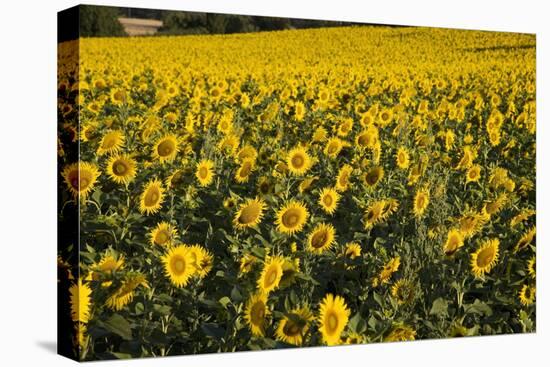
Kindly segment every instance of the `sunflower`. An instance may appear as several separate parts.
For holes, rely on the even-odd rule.
[[[235,174],[235,178],[238,183],[244,183],[248,182],[250,175],[254,169],[254,160],[251,158],[247,158],[242,161],[242,162],[240,166],[237,170]]]
[[[126,185],[132,181],[135,177],[136,173],[136,162],[128,155],[112,155],[107,164],[107,172],[109,176],[113,181],[117,183]]]
[[[233,221],[234,226],[240,229],[243,229],[248,227],[252,227],[258,224],[261,220],[266,206],[265,202],[261,199],[255,198],[257,199],[248,199],[245,203],[241,205],[234,218]]]
[[[239,276],[241,276],[251,271],[254,265],[258,260],[255,256],[248,253],[245,253],[241,258],[239,264]]]
[[[177,235],[177,230],[174,226],[167,222],[160,222],[149,234],[151,245],[167,246],[165,247],[171,246]]]
[[[361,256],[361,251],[362,251],[361,247],[358,243],[354,242],[350,242],[345,245],[344,252],[344,256],[350,259],[354,259],[360,256]]]
[[[404,279],[400,279],[395,282],[391,289],[391,293],[392,297],[396,300],[397,304],[401,305],[405,305],[411,303],[415,296],[415,290],[413,284],[409,281]]]
[[[364,181],[368,188],[372,188],[376,186],[382,179],[384,176],[384,171],[382,167],[381,166],[377,166],[372,168],[367,172],[365,173],[363,177]]]
[[[291,150],[288,154],[286,159],[286,163],[290,172],[294,174],[299,176],[303,175],[311,168],[312,164],[312,160],[305,149],[301,147],[296,147]]]
[[[416,217],[422,217],[429,203],[430,199],[430,195],[428,190],[426,189],[421,189],[416,192],[416,193],[413,204],[413,212]]]
[[[255,161],[258,155],[258,153],[256,149],[252,146],[247,144],[240,149],[236,156],[237,160],[243,161],[246,159],[250,159],[253,161]]]
[[[392,122],[393,118],[393,110],[389,109],[385,109],[381,111],[380,111],[378,120],[381,126],[385,126]]]
[[[527,266],[527,272],[531,278],[535,278],[536,276],[536,257],[534,256],[528,261]]]
[[[226,154],[230,154],[232,155],[236,153],[240,143],[239,138],[235,135],[230,133],[221,139],[217,146],[219,151]]]
[[[279,286],[279,283],[283,274],[283,269],[284,259],[279,256],[274,256],[266,258],[262,271],[258,280],[257,285],[258,289],[261,293],[268,294]]]
[[[89,320],[91,312],[91,295],[92,291],[88,284],[83,283],[79,277],[77,284],[72,284],[69,290],[70,295],[71,317],[73,321],[83,323],[87,323]]]
[[[64,169],[62,175],[70,191],[76,199],[80,195],[81,198],[86,198],[87,196],[94,187],[95,183],[100,175],[101,174],[97,166],[91,163],[83,162],[79,162],[68,165]]]
[[[309,323],[315,318],[307,306],[304,306],[290,311],[279,321],[275,333],[275,337],[279,340],[286,343],[298,346],[302,345],[303,339],[309,329]]]
[[[101,141],[97,150],[97,154],[100,156],[106,154],[110,154],[119,152],[122,147],[124,143],[125,139],[123,132],[119,130],[113,130],[106,133],[103,137]]]
[[[339,202],[340,196],[336,190],[332,188],[325,188],[320,192],[319,199],[319,203],[324,211],[332,215],[335,211]]]
[[[335,238],[335,231],[334,227],[330,224],[321,223],[316,226],[313,231],[309,234],[308,239],[308,251],[318,254],[321,254],[331,248],[334,242]]]
[[[447,239],[443,247],[443,251],[446,256],[451,256],[455,254],[458,250],[458,249],[464,245],[464,241],[462,233],[456,229],[451,229],[447,235]]]
[[[479,232],[489,219],[488,217],[473,211],[468,211],[458,219],[458,227],[462,234],[465,239],[472,237]]]
[[[189,280],[195,273],[196,269],[193,265],[193,259],[189,247],[184,245],[180,245],[176,247],[170,248],[167,253],[161,258],[164,265],[164,269],[167,276],[170,280],[172,284],[178,287],[186,286]]]
[[[473,165],[467,170],[466,175],[466,181],[467,183],[472,182],[478,182],[481,176],[481,168],[479,165],[475,164],[476,165]]]
[[[116,88],[117,89],[112,89],[110,93],[110,99],[113,104],[118,106],[123,104],[127,102],[128,97],[126,91],[122,89]]]
[[[262,293],[258,293],[250,297],[247,303],[245,309],[244,317],[245,321],[248,325],[252,334],[256,336],[265,336],[265,329],[267,321],[266,319],[270,314],[269,310],[267,306],[267,295]]]
[[[519,224],[526,220],[536,213],[535,210],[525,209],[523,209],[520,213],[513,217],[510,221],[510,227],[514,227]]]
[[[397,152],[396,155],[396,164],[398,168],[403,169],[407,169],[409,166],[410,162],[410,158],[409,153],[406,148],[402,147],[400,147]]]
[[[535,237],[536,233],[536,227],[533,227],[528,231],[520,238],[515,247],[516,252],[524,249],[532,243]]]
[[[498,239],[489,239],[482,243],[478,249],[471,256],[471,263],[472,273],[478,278],[482,278],[485,274],[490,272],[495,265],[498,260],[499,256],[499,247],[500,243]]]
[[[174,134],[169,134],[160,138],[156,143],[153,148],[152,155],[153,159],[158,159],[161,163],[173,161],[177,154],[179,150],[179,144],[178,139]]]
[[[203,159],[197,165],[196,171],[195,175],[199,181],[199,184],[204,187],[205,187],[211,184],[215,175],[213,171],[214,164],[211,160]]]
[[[404,324],[396,324],[390,332],[384,339],[385,342],[406,341],[410,341],[415,340],[416,335],[416,331],[411,327]]]
[[[302,202],[295,201],[291,201],[282,208],[277,212],[277,218],[276,222],[278,231],[284,233],[289,234],[293,234],[301,231],[303,228],[308,218],[309,214],[307,209]]]
[[[327,142],[324,151],[325,155],[326,155],[331,158],[336,158],[344,147],[343,141],[340,139],[336,137],[331,137]]]
[[[160,180],[154,179],[148,182],[143,191],[141,195],[140,202],[140,212],[147,215],[156,213],[161,207],[162,203],[164,199],[164,190]]]
[[[101,260],[95,265],[91,274],[91,279],[95,281],[101,280],[105,280],[100,284],[105,287],[108,287],[112,285],[112,280],[110,280],[114,272],[118,271],[124,267],[124,256],[120,255],[120,256],[112,252],[108,252],[102,256]]]
[[[319,330],[322,336],[323,342],[330,346],[339,344],[341,335],[348,322],[350,314],[350,310],[348,309],[344,299],[340,296],[334,296],[331,294],[327,294],[320,305],[320,310],[318,320],[319,326]]]
[[[346,191],[349,187],[350,183],[350,178],[352,174],[353,170],[353,169],[350,165],[346,164],[345,164],[339,171],[336,181],[335,189],[340,192]]]
[[[519,293],[519,299],[522,305],[527,306],[528,306],[534,303],[536,294],[536,289],[534,286],[530,286],[526,284],[525,283]]]
[[[213,256],[211,252],[207,250],[203,247],[198,245],[188,246],[191,259],[191,264],[195,270],[195,274],[201,279],[205,277],[209,273],[212,268],[213,264]]]
[[[399,255],[398,257],[394,257],[387,262],[383,267],[378,276],[378,282],[382,284],[387,283],[388,283],[391,277],[394,273],[398,271],[399,268],[401,263]]]
[[[289,258],[284,258],[284,262],[282,267],[283,271],[281,279],[279,283],[279,288],[285,288],[293,284],[296,278],[296,274],[298,274],[300,269],[300,259],[298,258],[293,259]],[[291,245],[291,252],[297,252],[292,249],[293,246]],[[295,247],[295,243],[294,244]]]
[[[485,203],[482,209],[482,213],[483,213],[489,216],[497,214],[504,208],[508,199],[507,194],[503,193],[493,200]]]
[[[141,285],[147,288],[149,288],[148,284],[144,275],[140,273],[136,273],[132,272],[132,273],[127,274],[120,287],[113,293],[109,296],[106,302],[107,307],[111,308],[112,310],[119,311],[132,301],[134,296],[134,292],[137,287]]]
[[[372,202],[368,207],[363,218],[365,229],[371,229],[375,225],[383,222],[393,213],[397,210],[399,203],[394,199],[385,199]]]

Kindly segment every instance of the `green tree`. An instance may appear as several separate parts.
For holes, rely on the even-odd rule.
[[[79,28],[81,37],[104,37],[125,36],[126,34],[118,19],[119,10],[117,8],[100,6],[80,5],[80,23]]]

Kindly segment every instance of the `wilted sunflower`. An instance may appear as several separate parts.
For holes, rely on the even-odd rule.
[[[410,157],[408,152],[406,148],[402,147],[400,147],[397,152],[396,155],[396,164],[398,168],[402,169],[406,169],[409,167],[410,161]]]
[[[268,317],[270,313],[267,307],[267,295],[262,293],[257,293],[252,296],[248,301],[245,309],[244,318],[249,327],[252,334],[258,336],[264,336],[266,326],[267,322],[266,318]]]
[[[270,256],[265,259],[264,265],[261,273],[259,278],[257,282],[257,287],[259,291],[263,293],[268,294],[279,286],[279,283],[283,274],[283,270],[284,258],[277,256]]]
[[[350,165],[346,164],[339,169],[339,172],[336,181],[335,189],[340,192],[346,191],[349,188],[351,175],[352,175],[353,169]]]
[[[304,306],[290,311],[279,321],[275,333],[276,338],[281,341],[290,344],[301,346],[304,338],[309,329],[309,324],[315,318],[307,306]]]
[[[110,177],[113,181],[117,183],[126,185],[134,179],[136,175],[136,162],[128,155],[112,155],[107,164],[107,172]]]
[[[179,150],[179,144],[177,136],[173,134],[169,134],[159,138],[153,148],[152,155],[154,159],[158,159],[161,163],[173,161],[177,154]]]
[[[384,170],[381,166],[377,166],[368,170],[363,176],[363,180],[365,184],[368,188],[372,188],[376,186],[382,179],[384,176]]]
[[[388,335],[384,339],[385,342],[406,341],[410,341],[415,340],[416,334],[415,330],[409,326],[401,323],[394,326]]]
[[[113,293],[109,297],[106,302],[107,307],[111,308],[112,310],[119,311],[132,301],[134,296],[134,292],[137,287],[141,285],[147,288],[149,288],[148,284],[144,275],[140,273],[134,272],[127,274],[120,287]]]
[[[288,167],[289,171],[295,175],[304,175],[311,167],[312,163],[312,159],[304,148],[300,147],[296,147],[291,150],[288,154],[286,159],[286,163]]]
[[[350,310],[348,309],[344,299],[340,296],[334,296],[331,294],[327,294],[323,300],[320,306],[318,321],[319,325],[319,330],[322,336],[323,342],[328,345],[336,345],[340,343],[340,337],[348,322],[350,314]]]
[[[245,203],[241,205],[234,218],[233,223],[236,228],[241,229],[254,226],[261,222],[266,205],[262,199],[255,198],[257,199],[248,199]]]
[[[179,245],[179,246],[170,248],[166,254],[162,258],[165,272],[171,283],[177,287],[186,286],[189,280],[195,273],[196,269],[193,265],[193,259],[189,247],[184,245]]]
[[[244,183],[248,182],[251,173],[253,172],[254,168],[254,160],[251,158],[247,158],[242,161],[242,162],[240,166],[237,170],[235,174],[235,180],[239,183]]]
[[[62,175],[70,191],[76,199],[80,195],[81,198],[86,198],[89,193],[93,189],[96,182],[101,173],[96,165],[86,162],[79,162],[68,165],[64,169]]]
[[[116,153],[120,150],[124,143],[125,139],[123,132],[119,130],[113,130],[106,133],[103,137],[101,141],[97,150],[97,154],[100,156],[105,154],[109,154]]]
[[[295,201],[290,201],[283,207],[277,212],[277,217],[276,222],[278,231],[284,233],[289,234],[293,234],[301,231],[303,228],[308,218],[309,214],[308,210],[301,202]]]
[[[426,189],[421,189],[416,192],[416,193],[413,204],[413,212],[416,217],[422,217],[425,211],[428,206],[430,199],[430,195],[428,190]]]
[[[162,186],[161,181],[157,179],[153,179],[148,182],[143,191],[141,195],[140,202],[140,207],[139,209],[142,214],[153,214],[159,211],[161,207],[162,203],[164,199],[164,190]]]
[[[81,277],[76,284],[72,284],[69,289],[70,297],[71,315],[71,319],[75,322],[86,323],[89,321],[91,310],[91,297],[92,291],[87,283],[83,283]]]
[[[531,285],[524,284],[522,288],[519,293],[519,299],[522,305],[527,306],[533,304],[535,300],[536,290],[534,286],[529,286]]]
[[[455,254],[458,250],[458,249],[464,245],[464,240],[462,234],[459,230],[455,229],[451,229],[447,235],[447,239],[443,247],[443,251],[446,256],[451,256]]]
[[[196,176],[201,186],[205,187],[211,184],[215,175],[213,171],[214,164],[211,160],[205,159],[198,163],[196,170],[195,176]]]
[[[149,237],[152,245],[167,246],[171,246],[177,235],[177,230],[174,226],[167,222],[161,222],[149,233]]]
[[[324,211],[329,214],[333,214],[338,206],[338,202],[340,198],[340,196],[336,190],[332,188],[325,188],[320,192],[319,199],[319,203]]]
[[[489,273],[496,264],[498,260],[499,256],[499,248],[500,242],[496,237],[495,239],[489,239],[483,242],[480,246],[475,252],[471,254],[471,269],[473,274],[478,278],[482,278],[485,274]]]
[[[326,251],[330,249],[334,243],[335,237],[335,230],[332,224],[321,223],[317,225],[309,235],[308,238],[308,251],[318,254],[321,254]]]
[[[523,235],[517,243],[515,247],[515,252],[520,251],[524,249],[533,242],[534,239],[536,234],[536,227],[533,227]]]

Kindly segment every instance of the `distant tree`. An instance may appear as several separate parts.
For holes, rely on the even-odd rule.
[[[209,33],[214,34],[221,34],[225,33],[226,27],[228,23],[228,16],[223,14],[216,14],[206,13],[206,21],[207,19],[206,25]]]
[[[163,22],[163,27],[159,31],[160,34],[202,34],[209,33],[207,27],[207,20],[206,13],[183,12],[179,11],[168,11],[164,13],[162,18]]]
[[[80,36],[85,37],[104,37],[125,36],[126,34],[122,26],[118,20],[119,11],[118,8],[99,6],[82,5],[79,7],[80,11]]]

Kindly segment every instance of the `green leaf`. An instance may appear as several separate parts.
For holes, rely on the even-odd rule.
[[[444,299],[442,298],[438,298],[433,302],[432,307],[430,311],[430,315],[443,316],[447,315],[448,313],[448,302]]]
[[[487,317],[492,315],[492,309],[486,304],[476,299],[473,304],[470,304],[464,305],[464,309],[465,313],[470,313],[482,315],[487,316]]]
[[[123,317],[118,314],[113,314],[110,318],[103,323],[103,326],[109,331],[120,336],[126,340],[132,340],[132,335],[131,326],[129,322]]]
[[[225,308],[227,308],[227,305],[231,303],[231,299],[229,297],[225,296],[221,298],[220,298],[218,302]]]
[[[208,336],[217,339],[222,339],[225,335],[225,329],[219,326],[215,323],[205,323],[201,325],[201,327],[202,331]]]

